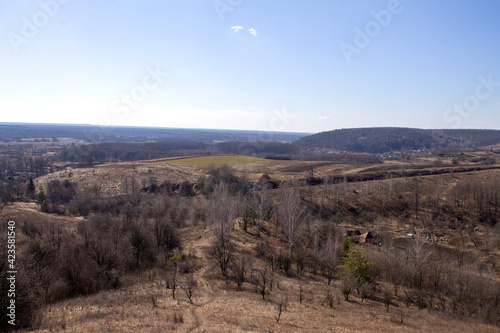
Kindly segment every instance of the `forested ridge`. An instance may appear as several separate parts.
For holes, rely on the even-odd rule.
[[[304,137],[295,142],[301,149],[321,149],[325,148],[337,151],[373,153],[374,154],[396,151],[407,150],[446,149],[472,149],[499,144],[500,142],[500,130],[454,129],[432,130],[408,128],[382,128],[364,128],[342,129],[324,132]]]

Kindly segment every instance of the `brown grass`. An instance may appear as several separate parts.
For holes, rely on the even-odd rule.
[[[299,280],[279,275],[273,291],[263,300],[250,284],[243,284],[243,291],[236,291],[234,285],[219,278],[219,272],[206,255],[206,249],[213,241],[213,234],[207,229],[194,228],[186,231],[184,251],[193,259],[202,264],[195,274],[198,285],[193,298],[194,304],[190,304],[186,296],[180,291],[176,300],[172,300],[170,292],[165,286],[163,270],[152,270],[126,280],[123,290],[101,292],[95,295],[60,302],[42,309],[39,327],[35,332],[56,332],[60,331],[81,332],[253,332],[462,332],[500,332],[500,328],[457,319],[437,312],[406,307],[402,304],[394,304],[388,313],[381,302],[370,300],[363,302],[355,294],[349,302],[343,300],[339,286],[329,287],[323,278],[303,278]],[[255,248],[255,237],[247,234],[236,224],[234,238],[239,252],[249,252]],[[281,315],[280,323],[276,322],[277,302],[288,297],[287,309]],[[326,296],[329,289],[334,295],[333,309],[329,306]],[[303,286],[304,300],[299,304],[299,283]]]
[[[265,173],[269,174],[271,178],[278,181],[289,180],[303,180],[310,176],[312,169],[314,177],[325,179],[327,177],[339,177],[358,175],[365,177],[383,177],[389,172],[395,173],[395,177],[417,172],[445,172],[438,177],[446,176],[462,170],[486,168],[498,168],[498,166],[481,166],[471,163],[453,166],[447,162],[435,163],[437,158],[424,158],[407,161],[390,161],[380,164],[344,164],[329,162],[274,160],[262,160],[240,157],[234,161],[241,163],[232,164],[231,166],[239,176],[245,176],[251,181],[256,181]],[[203,164],[199,158],[195,158],[143,161],[119,163],[102,165],[92,168],[85,168],[73,170],[70,177],[70,172],[66,170],[43,176],[35,180],[37,187],[44,187],[47,182],[54,179],[62,180],[68,179],[81,185],[77,190],[89,192],[92,187],[99,187],[103,196],[125,195],[125,183],[133,177],[139,186],[150,184],[151,179],[155,179],[159,185],[165,181],[173,183],[180,183],[186,180],[193,183],[205,176],[215,163],[210,163],[210,157],[201,157]],[[221,161],[225,163],[231,160],[232,156],[223,156]],[[481,173],[493,172],[496,170],[485,170]],[[190,162],[183,165],[182,160]]]

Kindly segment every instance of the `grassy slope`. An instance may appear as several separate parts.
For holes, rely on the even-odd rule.
[[[250,284],[244,284],[242,291],[236,291],[235,286],[220,279],[218,270],[206,254],[206,249],[213,241],[213,234],[207,229],[191,228],[184,231],[184,252],[190,254],[190,260],[197,262],[200,268],[193,273],[198,283],[191,305],[181,289],[177,293],[177,300],[172,300],[170,291],[165,288],[165,273],[160,270],[149,271],[125,282],[124,288],[116,291],[104,291],[94,295],[59,302],[44,309],[37,332],[71,331],[76,332],[172,332],[316,332],[500,332],[500,328],[460,320],[434,312],[422,311],[414,307],[407,308],[402,304],[395,304],[387,313],[382,303],[369,300],[362,302],[355,294],[348,303],[341,297],[339,282],[335,283],[336,288],[328,287],[325,279],[317,277],[298,280],[279,275],[274,289],[263,301]],[[239,253],[254,253],[257,237],[244,233],[237,223],[233,234]],[[288,297],[288,304],[278,324],[276,321],[277,303],[282,297]],[[330,308],[325,302],[328,288],[335,294],[334,308]],[[298,295],[299,285],[303,287],[304,299],[300,304]],[[185,275],[180,275],[181,284]],[[253,235],[257,230],[249,230]]]
[[[237,164],[254,162],[259,161],[264,161],[264,159],[257,158],[244,156],[234,155],[218,155],[216,156],[205,156],[184,158],[155,162],[154,163],[180,164],[185,165],[208,166],[214,165],[217,166],[228,164]]]
[[[302,161],[268,160],[242,156],[225,155],[221,156],[209,156],[182,158],[165,160],[143,161],[101,165],[93,168],[85,168],[73,170],[71,176],[68,171],[57,172],[35,179],[37,188],[43,187],[48,181],[56,179],[61,180],[68,179],[75,183],[79,184],[77,191],[90,191],[93,186],[98,185],[103,196],[122,195],[126,194],[125,187],[125,182],[133,178],[138,185],[149,184],[152,175],[160,185],[164,180],[173,183],[180,183],[185,180],[195,182],[201,177],[206,176],[209,166],[235,163],[231,166],[239,176],[245,176],[252,181],[257,181],[265,172],[274,180],[305,179],[310,176],[312,167],[315,178],[352,176],[358,174],[367,178],[376,179],[391,174],[393,178],[408,175],[417,172],[427,175],[433,172],[440,173],[456,173],[463,169],[499,168],[499,166],[480,165],[467,161],[462,164],[456,165],[451,165],[451,159],[438,159],[434,157],[422,158],[409,161],[387,161],[382,164],[345,164],[329,162]],[[489,152],[479,152],[471,154],[472,158],[487,157],[497,155]],[[411,172],[406,174],[403,170]],[[490,171],[480,171],[486,173]]]

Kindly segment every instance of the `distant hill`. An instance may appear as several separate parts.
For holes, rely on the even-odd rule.
[[[429,130],[409,128],[388,128],[364,128],[342,129],[324,132],[308,136],[301,138],[295,142],[301,149],[322,149],[324,148],[339,151],[355,152],[360,153],[382,153],[394,151],[426,149],[476,148],[500,144],[500,130],[449,129],[437,130]]]
[[[265,131],[235,130],[210,129],[165,128],[155,127],[135,127],[113,126],[105,127],[93,125],[61,124],[12,123],[4,123],[0,122],[0,142],[6,142],[17,141],[27,138],[49,138],[56,137],[73,138],[94,143],[119,142],[123,143],[174,140],[186,140],[212,144],[213,143],[233,141],[246,142],[266,141],[285,142],[292,142],[310,133],[275,132]]]

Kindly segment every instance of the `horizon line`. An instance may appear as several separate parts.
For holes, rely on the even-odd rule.
[[[22,125],[35,126],[39,125],[44,126],[70,126],[93,127],[127,128],[146,129],[194,130],[217,131],[228,131],[251,132],[262,132],[300,134],[316,134],[340,130],[363,129],[391,129],[389,128],[406,129],[431,130],[446,130],[450,131],[457,130],[475,130],[496,131],[500,131],[500,129],[488,128],[426,128],[402,126],[378,126],[350,127],[334,128],[329,130],[316,132],[278,131],[251,129],[242,129],[220,128],[174,127],[152,126],[122,125],[105,125],[73,123],[43,123],[35,122],[37,123],[27,122],[0,122],[0,125]]]

